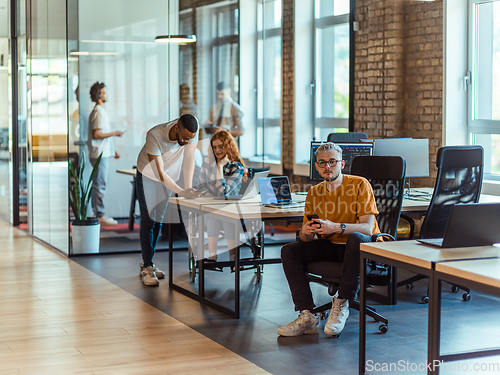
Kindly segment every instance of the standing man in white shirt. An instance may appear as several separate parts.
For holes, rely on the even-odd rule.
[[[173,192],[182,197],[194,198],[200,195],[192,187],[192,183],[195,166],[195,153],[198,137],[198,120],[192,114],[184,114],[179,118],[169,122],[157,125],[147,132],[145,144],[139,154],[137,163],[136,187],[140,209],[141,218],[140,225],[140,236],[142,256],[142,262],[140,266],[140,275],[144,284],[150,286],[159,285],[158,278],[164,278],[166,274],[154,265],[153,258],[170,196]],[[177,183],[183,171],[185,189],[181,188]]]
[[[90,96],[92,101],[96,103],[89,116],[89,133],[88,140],[89,158],[93,167],[101,152],[102,156],[94,181],[91,195],[92,207],[94,213],[101,225],[115,225],[118,223],[112,218],[106,217],[105,213],[103,200],[105,193],[106,184],[109,165],[109,160],[111,157],[118,158],[121,156],[115,151],[111,137],[122,137],[123,131],[111,131],[110,122],[107,114],[104,108],[104,104],[106,101],[106,89],[104,83],[100,82],[95,82],[90,89]]]

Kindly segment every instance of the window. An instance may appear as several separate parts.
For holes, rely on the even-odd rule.
[[[485,178],[500,179],[500,93],[497,88],[500,84],[500,1],[486,1],[470,0],[469,5],[470,24],[469,43],[469,60],[470,78],[468,126],[471,139],[471,143],[482,145],[485,151]]]
[[[314,136],[316,140],[327,140],[328,133],[348,131],[349,103],[349,22],[348,16],[349,12],[349,0],[315,0],[315,8],[314,33],[315,43],[314,90]]]
[[[326,141],[328,134],[335,132],[349,132],[349,83],[350,41],[349,20],[350,0],[296,0],[295,30],[295,164],[294,173],[305,175],[305,171],[299,165],[309,162],[309,150],[311,140]]]
[[[282,43],[281,36],[281,0],[260,0],[258,4],[258,45],[257,54],[258,68],[258,73],[257,77],[258,81],[257,102],[258,114],[257,139],[261,141],[257,148],[257,155],[265,160],[274,160],[279,162],[281,157],[281,130],[280,126],[281,110],[281,47]]]
[[[254,0],[254,2],[240,2],[242,16],[241,20],[240,35],[241,44],[240,67],[242,72],[241,81],[241,103],[244,114],[243,122],[245,129],[245,133],[240,139],[240,148],[242,156],[248,160],[253,165],[272,164],[275,169],[272,173],[280,173],[281,147],[281,118],[282,66],[282,0]]]

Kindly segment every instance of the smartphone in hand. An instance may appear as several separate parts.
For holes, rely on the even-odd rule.
[[[319,219],[319,216],[315,214],[311,214],[313,215],[306,215],[308,220],[311,221],[315,219]],[[321,228],[321,223],[317,222],[313,223],[319,226],[317,227],[320,228]]]

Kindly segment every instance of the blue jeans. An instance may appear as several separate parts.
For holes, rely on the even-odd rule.
[[[312,294],[307,277],[307,264],[314,262],[342,262],[341,281],[338,292],[339,298],[346,299],[355,299],[359,288],[360,266],[360,243],[367,242],[371,242],[371,236],[356,232],[349,235],[348,240],[346,244],[334,244],[328,240],[318,239],[308,242],[299,241],[288,244],[282,247],[281,254],[283,269],[287,279],[291,292],[296,311],[307,310],[312,311],[315,306],[313,300]]]
[[[95,217],[99,218],[103,216],[105,212],[104,207],[103,199],[105,194],[106,182],[108,173],[109,163],[109,157],[101,158],[101,160],[98,169],[93,181],[91,195],[91,204],[93,212]],[[97,159],[90,158],[90,162],[93,167]]]
[[[168,199],[172,192],[166,188],[159,182],[150,180],[149,178],[145,177],[137,170],[136,181],[136,190],[140,208],[140,237],[142,256],[145,268],[153,264],[153,258],[161,230],[162,224],[168,204]],[[151,199],[153,195],[160,198],[156,205],[150,202],[157,202]],[[146,198],[147,193],[150,203],[151,209],[148,209]]]

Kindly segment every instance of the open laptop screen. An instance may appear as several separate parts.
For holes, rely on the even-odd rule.
[[[288,177],[284,176],[277,177],[261,178],[258,180],[262,203],[263,205],[276,203],[291,202],[292,200]]]

